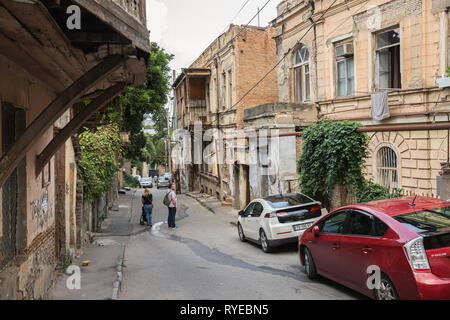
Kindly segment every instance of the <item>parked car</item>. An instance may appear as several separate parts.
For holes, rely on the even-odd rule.
[[[450,203],[433,198],[421,197],[406,197],[398,199],[384,200],[344,207],[336,210],[317,222],[304,233],[299,242],[299,253],[301,264],[305,266],[306,273],[311,280],[318,274],[322,275],[372,298],[379,299],[450,299]],[[372,281],[367,280],[374,275],[369,272],[378,268],[379,286],[371,288]]]
[[[318,218],[327,213],[326,209],[322,209],[321,203],[299,193],[291,194],[274,195],[252,201],[244,210],[239,212],[239,216],[237,225],[239,237],[242,242],[248,240],[261,245],[263,251],[267,253],[272,252],[274,248],[287,243],[298,242],[298,237],[315,222]]]
[[[169,188],[171,185],[171,183],[169,177],[165,176],[162,176],[158,178],[157,185],[157,189],[159,189],[163,187]]]
[[[142,178],[140,182],[141,189],[142,188],[152,188],[153,186],[152,178]]]

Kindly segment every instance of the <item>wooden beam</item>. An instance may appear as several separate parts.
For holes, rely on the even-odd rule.
[[[118,95],[126,87],[126,83],[122,82],[108,89],[101,95],[80,111],[54,138],[36,159],[36,177],[40,174],[44,167],[55,154],[71,136],[73,136],[83,124],[93,116],[96,112],[102,108]]]
[[[76,31],[78,32],[67,32],[66,34],[68,38],[71,42],[89,44],[102,44],[109,43],[116,44],[127,45],[131,44],[131,41],[124,37],[119,34],[111,33],[100,33],[86,32],[82,32]]]
[[[83,95],[88,89],[102,81],[121,66],[125,58],[119,55],[109,56],[85,74],[64,91],[33,121],[23,134],[0,160],[0,188],[4,184],[6,180],[33,145],[57,119]]]

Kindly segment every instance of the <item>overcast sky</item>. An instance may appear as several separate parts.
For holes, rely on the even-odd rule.
[[[174,54],[175,58],[170,66],[179,73],[182,67],[187,67],[227,28],[231,22],[235,24],[247,24],[256,13],[258,7],[262,8],[268,0],[249,0],[245,7],[236,18],[232,20],[247,0],[147,0],[148,28],[151,32],[150,37],[151,41],[156,42],[168,52]],[[277,16],[276,7],[282,0],[271,0],[260,14],[260,26],[265,26]],[[258,25],[257,17],[250,25]]]

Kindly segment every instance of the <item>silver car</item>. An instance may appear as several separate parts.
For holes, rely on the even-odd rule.
[[[157,189],[164,187],[169,188],[171,186],[171,182],[169,177],[167,176],[162,176],[158,178],[157,185]]]
[[[153,186],[152,178],[142,178],[140,182],[141,189],[142,188],[152,188]]]

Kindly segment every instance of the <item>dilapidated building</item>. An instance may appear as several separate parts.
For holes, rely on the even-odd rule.
[[[187,164],[180,169],[184,174],[184,179],[189,190],[201,190],[222,200],[230,200],[238,209],[249,202],[249,189],[248,182],[249,166],[243,161],[239,161],[236,151],[227,162],[223,150],[228,149],[246,148],[246,144],[236,140],[244,130],[244,111],[253,106],[278,101],[278,93],[275,73],[267,74],[269,66],[276,64],[276,55],[274,37],[274,29],[270,27],[264,28],[249,26],[230,25],[229,29],[211,43],[189,68],[183,70],[174,83],[176,106],[176,120],[177,128],[183,128],[191,132],[193,144],[200,140],[202,144],[200,152],[192,148],[192,164]],[[196,121],[202,125],[202,131],[194,135],[194,126]],[[229,141],[235,139],[230,146],[225,146],[225,136],[228,132]],[[194,157],[202,158],[200,163],[195,163]],[[261,78],[262,80],[257,87],[253,88]]]
[[[319,111],[319,118],[326,117],[337,121],[348,120],[361,122],[366,128],[360,129],[370,135],[370,156],[366,164],[368,177],[391,189],[400,188],[413,193],[435,195],[440,193],[439,182],[442,163],[449,161],[450,93],[447,71],[450,56],[449,45],[449,2],[436,0],[377,0],[325,1],[283,0],[278,7],[278,15],[273,24],[277,31],[276,35],[278,59],[282,60],[277,70],[280,101],[286,103],[296,102],[314,104]]]
[[[142,84],[145,78],[150,48],[148,32],[146,26],[146,11],[145,0],[126,1],[122,0],[50,0],[36,1],[0,0],[0,140],[0,150],[0,299],[29,299],[44,298],[52,283],[57,260],[80,247],[83,229],[89,228],[90,222],[83,219],[82,184],[76,171],[76,161],[80,154],[76,134],[83,123],[120,93],[126,86]],[[91,101],[86,105],[78,102]]]

